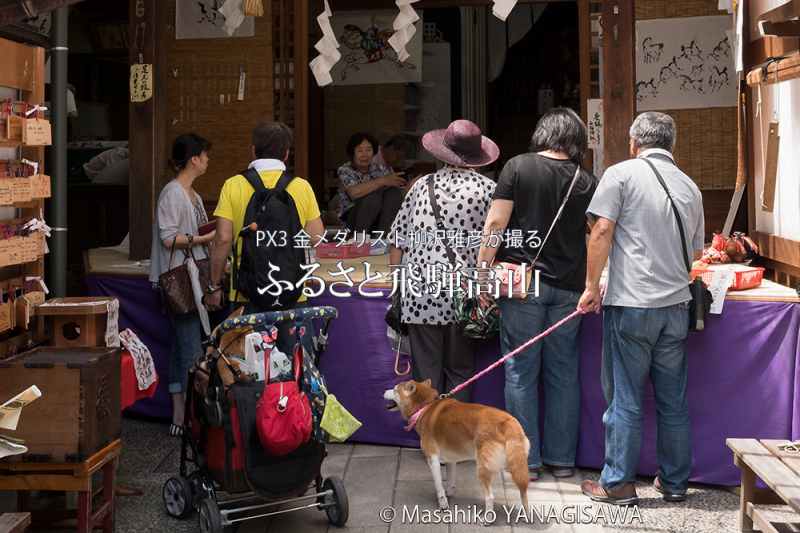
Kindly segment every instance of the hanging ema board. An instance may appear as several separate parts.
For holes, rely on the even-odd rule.
[[[636,22],[636,94],[638,111],[698,108],[729,107],[736,106],[736,75],[729,35],[732,24],[731,16],[709,16],[646,20]]]

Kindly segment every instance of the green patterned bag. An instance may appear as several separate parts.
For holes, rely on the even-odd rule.
[[[460,291],[454,293],[456,320],[466,337],[483,340],[493,338],[499,333],[500,311],[494,299],[488,307],[481,306],[477,297],[469,297]]]
[[[321,421],[321,426],[328,434],[331,442],[344,442],[363,425],[362,423],[346,410],[333,394],[327,394],[324,412]]]

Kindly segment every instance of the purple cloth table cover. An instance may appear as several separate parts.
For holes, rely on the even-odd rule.
[[[89,295],[115,297],[120,301],[119,318],[119,331],[130,327],[150,350],[159,379],[155,395],[151,398],[140,399],[125,411],[150,417],[172,419],[171,399],[168,391],[169,359],[173,329],[171,322],[166,314],[162,314],[162,309],[159,292],[153,289],[150,282],[145,277],[89,275],[86,280]]]
[[[800,389],[797,366],[800,355],[800,305],[792,303],[727,301],[722,317],[712,316],[704,332],[689,334],[689,396],[694,462],[691,481],[725,485],[738,485],[740,475],[724,442],[728,437],[800,439]],[[388,299],[368,298],[355,294],[349,299],[327,295],[314,299],[312,305],[332,305],[339,309],[339,317],[331,326],[328,349],[319,363],[330,390],[363,424],[351,441],[416,447],[419,443],[416,432],[405,432],[398,413],[386,411],[382,393],[409,376],[397,377],[394,370],[394,355],[389,346],[384,319]],[[171,332],[169,321],[161,314],[158,296],[145,279],[94,275],[87,278],[90,294],[114,296],[120,300],[120,328],[131,327],[151,349],[159,376],[166,376]],[[581,376],[581,425],[577,461],[581,467],[602,468],[604,448],[602,415],[606,407],[600,384],[602,323],[600,315],[584,316],[580,332]],[[655,409],[652,390],[648,384],[645,390],[645,410],[639,474],[653,475],[657,468],[655,446]],[[503,407],[503,371],[500,367],[477,382],[473,389],[473,401]],[[165,379],[161,379],[156,397],[137,402],[130,410],[143,415],[170,418],[171,409]],[[477,368],[485,368],[500,356],[498,340],[478,343]]]

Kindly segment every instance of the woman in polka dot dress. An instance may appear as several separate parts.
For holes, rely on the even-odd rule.
[[[499,157],[499,148],[492,140],[482,135],[478,126],[468,120],[456,120],[447,129],[428,132],[422,139],[423,147],[445,165],[439,171],[418,179],[405,198],[392,226],[391,237],[393,241],[390,258],[391,265],[402,265],[396,275],[405,290],[401,298],[401,321],[408,324],[412,356],[412,377],[419,382],[429,379],[439,392],[447,392],[470,377],[474,371],[474,348],[471,340],[463,335],[456,321],[454,300],[447,288],[454,271],[466,274],[475,267],[484,223],[495,188],[495,183],[475,170],[490,164]],[[462,401],[469,401],[470,389],[465,389],[455,396]],[[431,185],[439,214],[438,225],[430,197]],[[458,265],[453,267],[447,250],[448,245]]]

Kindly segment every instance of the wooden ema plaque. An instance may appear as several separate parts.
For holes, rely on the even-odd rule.
[[[10,141],[15,141],[22,142],[24,125],[25,118],[15,115],[11,115],[7,117],[6,126],[6,138]]]
[[[36,118],[24,119],[24,128],[22,132],[22,141],[25,146],[48,146],[52,144],[51,124],[48,120]]]
[[[0,178],[0,205],[7,206],[12,205],[14,202],[13,198],[12,181],[13,178]]]
[[[31,177],[32,196],[36,199],[43,198],[51,198],[51,180],[50,175],[40,174]]]
[[[11,181],[12,199],[13,203],[20,203],[29,202],[33,199],[32,192],[32,182],[30,177],[16,177],[8,179]]]
[[[40,174],[28,177],[12,177],[4,178],[0,177],[0,206],[8,206],[18,203],[22,203],[29,202],[36,199],[51,198],[51,178],[47,175]]]
[[[17,236],[6,239],[0,240],[0,267],[16,265],[35,261],[44,254],[44,243],[41,233],[36,233],[22,237]]]

